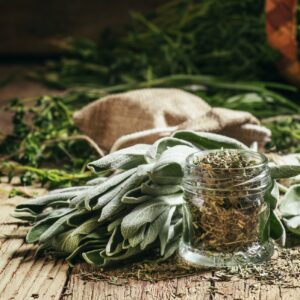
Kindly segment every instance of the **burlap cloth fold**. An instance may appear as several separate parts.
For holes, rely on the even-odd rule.
[[[160,137],[170,135],[173,131],[186,129],[219,133],[238,139],[248,145],[257,141],[259,148],[263,147],[270,138],[270,131],[261,125],[257,119],[249,113],[221,108],[212,108],[201,98],[182,90],[170,88],[153,88],[147,89],[136,90],[124,93],[109,95],[90,104],[73,114],[75,123],[84,133],[90,137],[103,149],[107,151],[111,151],[138,143],[152,143]]]

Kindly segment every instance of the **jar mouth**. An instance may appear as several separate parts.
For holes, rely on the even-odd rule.
[[[195,168],[199,167],[194,161],[195,157],[200,157],[198,158],[204,157],[209,154],[212,153],[217,153],[223,151],[228,151],[232,153],[238,153],[252,160],[256,160],[256,163],[249,166],[241,167],[212,167],[209,169],[214,170],[243,170],[254,169],[264,167],[268,163],[268,159],[264,154],[250,150],[234,149],[226,149],[222,150],[218,149],[216,150],[208,150],[200,151],[190,154],[186,159],[186,167],[189,168]]]

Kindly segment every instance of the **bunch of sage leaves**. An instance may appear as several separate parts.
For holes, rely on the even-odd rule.
[[[27,243],[39,243],[38,253],[51,253],[55,255],[64,256],[70,264],[75,264],[79,259],[95,265],[105,265],[112,264],[118,261],[128,261],[132,258],[137,257],[141,260],[152,261],[161,261],[170,257],[177,249],[182,232],[182,214],[183,194],[181,185],[187,156],[201,149],[249,149],[245,145],[234,139],[217,134],[188,131],[178,131],[171,136],[160,139],[152,145],[140,144],[116,151],[98,160],[89,163],[88,167],[100,176],[90,181],[85,186],[78,186],[55,190],[46,195],[24,202],[16,207],[13,216],[33,223],[27,235]],[[278,215],[278,207],[279,191],[276,179],[300,175],[300,166],[288,165],[280,166],[272,164],[270,168],[273,181],[272,185],[266,193],[265,198],[271,208],[268,224],[273,238],[285,241],[285,228]],[[116,172],[107,178],[100,175],[108,170]]]

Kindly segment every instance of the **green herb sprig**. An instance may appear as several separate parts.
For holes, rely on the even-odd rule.
[[[75,98],[73,93],[69,96],[61,97],[53,96],[55,97],[46,96],[35,99],[28,99],[29,104],[24,100],[14,99],[10,104],[8,110],[13,113],[13,117],[14,131],[3,140],[0,146],[0,153],[1,159],[0,172],[4,175],[11,177],[15,174],[20,174],[22,183],[26,184],[30,184],[36,179],[43,184],[48,183],[53,187],[70,184],[71,181],[79,183],[83,179],[87,179],[91,177],[91,173],[84,170],[84,167],[92,157],[96,158],[100,156],[99,150],[93,141],[81,134],[74,124],[72,117],[73,110],[65,103],[68,99],[80,99],[81,93]],[[55,169],[58,165],[63,166],[65,171]]]

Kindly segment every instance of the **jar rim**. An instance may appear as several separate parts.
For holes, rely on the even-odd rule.
[[[210,153],[215,153],[220,152],[225,150],[235,152],[249,154],[259,159],[261,161],[256,164],[250,166],[233,168],[235,167],[228,168],[222,167],[213,167],[210,169],[215,170],[239,170],[252,169],[261,167],[265,166],[268,162],[268,158],[263,154],[262,153],[251,150],[239,149],[217,149],[213,150],[208,150],[198,151],[191,154],[186,158],[186,166],[189,168],[194,167],[192,168],[196,168],[199,166],[193,162],[193,159],[196,155],[200,156],[204,156]]]

